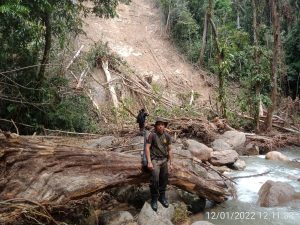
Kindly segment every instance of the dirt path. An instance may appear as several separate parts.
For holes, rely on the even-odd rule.
[[[162,25],[160,10],[155,5],[153,0],[134,0],[128,5],[121,4],[118,8],[119,17],[112,19],[102,19],[92,16],[85,19],[84,29],[87,35],[86,37],[82,37],[79,44],[83,44],[88,48],[101,39],[109,43],[110,48],[125,59],[129,64],[133,68],[141,75],[152,75],[153,81],[163,85],[168,93],[175,95],[177,93],[187,93],[193,90],[200,94],[197,104],[203,104],[207,102],[211,89],[205,85],[203,78],[206,72],[195,70],[189,63],[185,62],[183,57],[179,55],[178,51],[164,33],[163,23]]]

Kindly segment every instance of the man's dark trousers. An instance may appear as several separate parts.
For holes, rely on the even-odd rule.
[[[153,168],[151,177],[150,182],[150,190],[152,199],[156,199],[156,200],[160,197],[165,197],[166,188],[168,183],[168,162],[167,158],[160,158],[158,159],[154,159],[152,160]]]

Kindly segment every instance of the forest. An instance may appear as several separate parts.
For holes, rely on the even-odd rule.
[[[182,1],[172,0],[156,1],[163,13],[164,28],[180,52],[197,68],[201,68],[213,74],[218,80],[218,95],[215,100],[219,103],[218,117],[234,117],[234,113],[228,109],[228,101],[234,93],[230,93],[231,84],[237,85],[239,97],[233,108],[239,112],[244,112],[254,118],[252,129],[259,130],[259,108],[262,104],[268,109],[265,121],[265,129],[270,130],[272,116],[288,98],[296,111],[287,113],[293,114],[293,121],[299,121],[299,76],[300,72],[299,51],[300,24],[299,19],[299,1],[238,1],[222,0],[214,1],[186,0]],[[89,13],[93,13],[98,16],[107,18],[116,16],[117,0],[105,1],[95,1],[94,7],[90,8],[84,5],[84,1],[38,1],[3,1],[0,6],[1,22],[0,26],[1,40],[1,97],[0,118],[10,121],[1,123],[1,129],[12,128],[11,119],[15,122],[29,125],[30,127],[21,126],[22,132],[29,134],[42,128],[69,130],[80,132],[96,132],[92,109],[84,112],[90,106],[89,101],[82,92],[75,92],[69,88],[66,67],[66,59],[71,55],[73,39],[82,33],[83,17]],[[91,59],[90,64],[94,63]]]

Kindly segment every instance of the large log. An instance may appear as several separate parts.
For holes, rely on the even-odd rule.
[[[89,149],[73,146],[61,145],[37,138],[20,137],[7,139],[0,136],[0,200],[19,199],[25,199],[43,204],[63,204],[70,201],[87,197],[112,187],[120,186],[126,184],[134,184],[148,182],[149,177],[149,173],[144,172],[141,165],[140,157],[123,153],[104,151]],[[218,202],[223,202],[230,194],[225,181],[214,171],[203,167],[189,159],[180,159],[176,158],[174,168],[170,174],[170,184],[211,200]],[[220,181],[208,181],[213,178]]]

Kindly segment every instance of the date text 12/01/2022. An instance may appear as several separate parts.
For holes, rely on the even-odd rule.
[[[262,220],[271,220],[288,219],[291,215],[285,213],[275,212],[250,212],[244,211],[246,212],[240,211],[242,212],[206,212],[206,218],[209,220],[257,220],[255,219]]]

